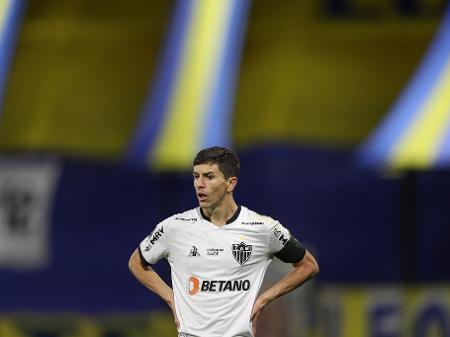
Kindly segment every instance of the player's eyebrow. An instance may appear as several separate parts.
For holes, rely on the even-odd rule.
[[[215,172],[213,171],[209,171],[201,173],[197,172],[198,171],[193,171],[193,174],[204,175],[215,174]]]
[[[202,173],[203,176],[207,176],[212,174],[212,175],[216,174],[212,171],[210,171]]]
[[[209,171],[200,173],[196,171],[193,171],[193,175],[200,175],[207,176],[212,174],[213,175],[216,173],[213,171]]]

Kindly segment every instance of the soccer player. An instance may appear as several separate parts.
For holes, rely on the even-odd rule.
[[[231,150],[221,147],[212,147],[200,151],[194,159],[193,177],[195,190],[199,203],[199,207],[174,215],[159,223],[150,235],[145,238],[131,256],[129,263],[130,270],[141,283],[164,300],[172,310],[180,337],[255,337],[257,321],[265,306],[275,299],[293,290],[316,275],[319,270],[316,260],[290,232],[276,220],[259,214],[235,202],[233,193],[238,181],[240,165],[237,155]],[[293,267],[289,273],[266,291],[257,296],[266,270],[274,255],[285,263],[292,263]],[[167,259],[171,267],[172,289],[165,283],[151,267],[162,258]]]

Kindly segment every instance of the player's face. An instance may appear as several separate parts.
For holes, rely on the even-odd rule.
[[[214,208],[221,204],[221,203],[228,194],[234,188],[233,182],[236,178],[225,179],[217,164],[202,164],[194,166],[193,174],[195,191],[199,202],[200,207],[207,208]]]

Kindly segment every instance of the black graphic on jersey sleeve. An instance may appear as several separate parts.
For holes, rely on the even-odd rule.
[[[168,241],[167,237],[168,235],[167,230],[168,228],[167,223],[163,222],[158,224],[151,234],[146,237],[139,245],[139,251],[144,261],[148,264],[154,264],[162,258],[167,257],[168,247]]]
[[[269,242],[269,250],[271,254],[277,253],[279,251],[284,247],[291,237],[291,235],[288,229],[287,229],[279,223],[275,222],[272,226],[268,228]]]

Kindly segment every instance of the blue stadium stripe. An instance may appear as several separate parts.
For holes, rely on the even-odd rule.
[[[436,158],[435,161],[435,166],[437,167],[441,167],[448,166],[450,163],[450,120],[448,120],[444,136],[437,152]]]
[[[2,26],[0,29],[0,106],[2,106],[8,76],[18,34],[18,28],[24,12],[25,6],[25,2],[22,0],[11,0],[5,7],[6,14],[4,22],[0,23]]]
[[[230,146],[231,120],[235,89],[243,42],[245,34],[246,23],[249,9],[251,4],[250,0],[229,0],[233,2],[224,43],[218,68],[211,98],[208,104],[205,119],[202,144],[199,144],[201,148],[217,145],[226,146]]]
[[[450,7],[448,7],[438,32],[430,46],[427,55],[405,91],[401,95],[399,99],[390,112],[388,116],[381,124],[370,138],[363,144],[358,153],[360,158],[364,164],[378,166],[388,160],[390,152],[395,146],[396,142],[407,132],[408,128],[414,121],[432,90],[444,67],[450,54],[450,34],[448,30],[450,29]]]
[[[142,166],[146,165],[149,154],[157,138],[159,130],[164,122],[165,115],[171,96],[173,87],[176,83],[174,80],[178,71],[181,56],[185,41],[185,36],[191,17],[192,6],[190,1],[178,0],[170,26],[170,30],[168,34],[167,44],[163,52],[161,60],[143,112],[127,155],[127,162],[133,164],[137,164]]]

